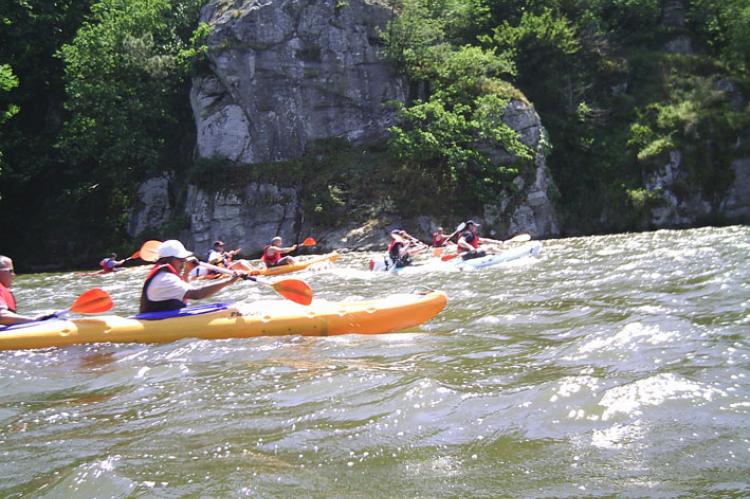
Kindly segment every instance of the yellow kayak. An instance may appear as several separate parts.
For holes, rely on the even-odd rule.
[[[448,300],[444,292],[432,291],[421,294],[395,294],[380,299],[352,302],[314,302],[308,307],[284,301],[260,301],[245,305],[232,305],[216,304],[188,307],[175,311],[144,314],[128,318],[111,315],[81,317],[68,320],[51,320],[9,327],[0,329],[0,350],[53,347],[87,343],[114,342],[163,343],[186,338],[217,339],[288,335],[327,336],[346,334],[374,334],[395,332],[415,327],[431,319],[444,309]]]
[[[316,256],[303,260],[298,260],[297,263],[290,265],[282,265],[275,267],[267,268],[261,264],[261,267],[255,267],[248,261],[244,260],[240,260],[231,265],[230,269],[247,272],[249,274],[255,276],[276,276],[299,271],[307,269],[315,265],[332,264],[335,262],[338,256],[337,252],[333,252],[328,254]],[[196,277],[193,279],[214,279],[227,277],[223,274],[210,274]]]

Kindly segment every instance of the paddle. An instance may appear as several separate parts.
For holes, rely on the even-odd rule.
[[[308,305],[312,302],[313,294],[312,290],[308,284],[303,281],[295,279],[286,279],[275,282],[271,282],[252,276],[248,276],[244,279],[253,281],[259,284],[273,288],[278,293],[285,298],[302,305]],[[235,273],[228,269],[203,262],[199,262],[200,266],[219,273],[231,275]]]
[[[300,245],[301,246],[313,246],[317,245],[317,243],[315,239],[311,237],[307,237]]]
[[[456,230],[447,237],[446,241],[450,241],[454,236],[466,228],[466,222],[462,222],[457,226]]]
[[[503,244],[507,242],[525,242],[531,240],[531,236],[527,233],[522,233],[515,236],[510,239],[505,241],[483,238],[481,238],[484,242],[492,244]],[[461,254],[457,252],[458,253],[445,255],[440,259],[443,261],[449,261],[459,256]]]
[[[53,313],[48,316],[45,316],[44,320],[63,316],[69,314],[70,312],[82,314],[94,314],[106,312],[112,308],[113,304],[111,297],[107,292],[99,288],[94,288],[88,290],[80,295],[69,308]]]
[[[138,252],[138,256],[144,261],[149,262],[154,262],[158,260],[158,255],[159,247],[162,241],[154,240],[149,240],[143,244]]]

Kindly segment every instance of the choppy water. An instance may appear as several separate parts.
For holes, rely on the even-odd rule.
[[[373,275],[364,270],[369,254],[345,254],[335,271],[302,274],[321,298],[376,297],[388,292],[424,286],[447,291],[450,301],[444,313],[412,333],[326,338],[289,337],[218,341],[183,341],[162,345],[93,345],[34,351],[0,352],[0,497],[73,497],[509,497],[687,497],[750,496],[750,387],[748,383],[750,316],[750,227],[727,227],[546,241],[541,257],[502,268],[472,273],[447,273],[418,276]],[[68,273],[17,277],[16,289],[22,312],[63,309],[83,290],[100,285],[112,293],[118,314],[134,313],[145,268],[134,268],[114,276],[81,278]],[[243,283],[228,288],[218,298],[249,302],[269,292]]]

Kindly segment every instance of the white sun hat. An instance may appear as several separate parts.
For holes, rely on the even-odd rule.
[[[168,240],[161,243],[158,253],[159,258],[173,257],[176,258],[187,258],[193,255],[193,253],[185,249],[185,248],[181,242],[177,240]]]

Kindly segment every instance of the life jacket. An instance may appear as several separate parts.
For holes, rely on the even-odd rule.
[[[274,266],[278,264],[282,257],[281,252],[277,251],[273,256],[269,255],[268,252],[271,246],[269,245],[264,247],[263,252],[261,259],[265,265],[269,268]]]
[[[16,303],[15,298],[12,292],[2,284],[0,284],[0,297],[5,303],[9,311],[15,313],[16,311]]]
[[[105,258],[101,260],[99,264],[103,271],[104,272],[113,272],[114,270],[114,264],[110,265],[110,263],[114,260],[111,258]]]
[[[469,229],[460,236],[476,250],[479,246],[479,238],[476,233],[474,229]],[[459,245],[457,249],[459,253],[463,251],[468,251],[464,248]]]
[[[153,301],[148,299],[147,295],[147,291],[153,280],[159,272],[170,272],[176,275],[182,279],[178,271],[170,264],[157,264],[152,268],[147,277],[143,287],[140,304],[140,313],[166,311],[179,309],[186,306],[186,300],[170,299],[171,300]]]
[[[441,247],[445,245],[448,239],[446,235],[436,232],[432,234],[432,243],[433,247]]]
[[[408,266],[411,262],[411,256],[406,252],[401,250],[405,247],[405,243],[402,241],[393,239],[387,249],[388,255],[397,268]]]

